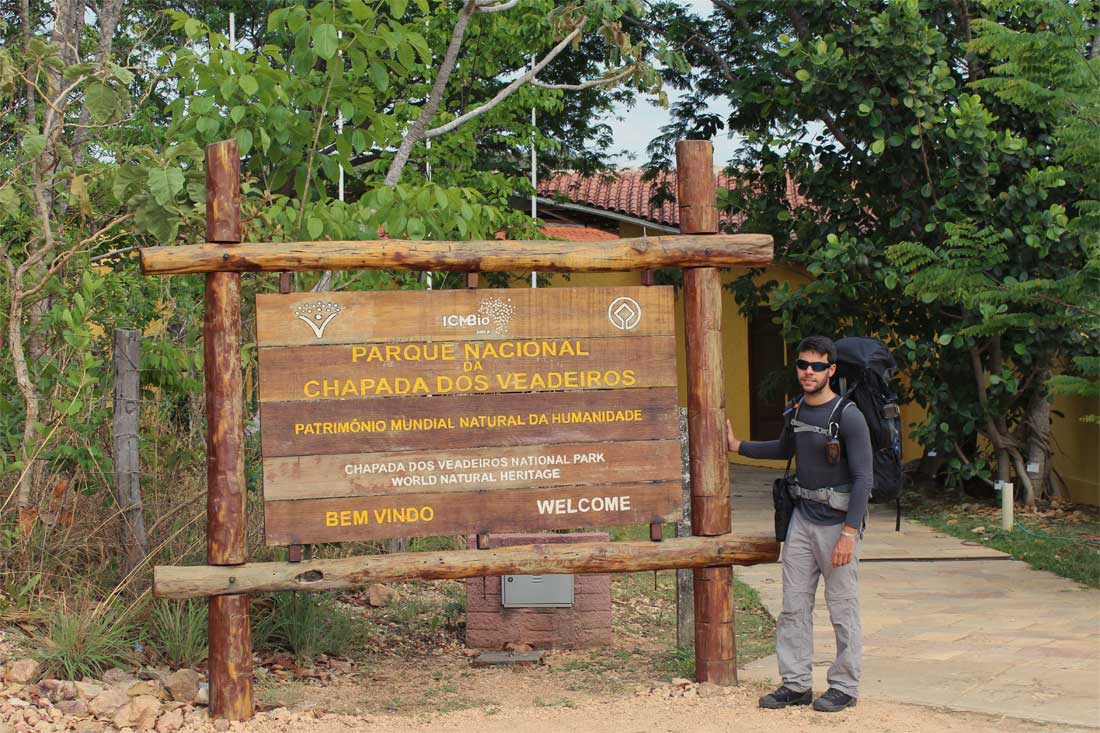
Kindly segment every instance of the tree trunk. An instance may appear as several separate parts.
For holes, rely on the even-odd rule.
[[[1047,383],[1051,377],[1052,371],[1047,365],[1041,364],[1035,376],[1036,384],[1030,397],[1025,417],[1027,428],[1027,446],[1026,469],[1032,483],[1035,496],[1040,497],[1052,495],[1050,479],[1050,453],[1051,405]]]
[[[23,303],[20,294],[19,280],[10,282],[11,296],[8,317],[8,339],[17,385],[24,402],[25,413],[22,444],[20,456],[24,465],[17,482],[16,493],[16,505],[23,518],[33,505],[33,491],[34,477],[37,472],[33,467],[37,443],[37,437],[35,428],[40,416],[40,405],[39,396],[30,376],[22,337]]]
[[[476,0],[467,0],[459,14],[449,45],[440,66],[428,97],[420,114],[402,141],[388,171],[384,181],[385,185],[392,188],[397,185],[414,146],[422,139],[441,102],[449,78],[456,64],[462,41],[470,20],[477,11]]]
[[[25,69],[27,80],[25,88],[26,102],[26,121],[28,125],[34,126],[37,118],[37,109],[34,85],[30,80],[32,76],[29,72],[29,64]],[[31,35],[30,9],[29,0],[21,0],[20,7],[23,49],[25,57],[29,59],[29,54]]]
[[[986,424],[985,433],[992,444],[996,453],[997,465],[996,481],[1001,482],[1006,482],[1010,481],[1011,469],[1010,458],[1004,443],[1004,437],[998,429],[995,419],[989,412],[989,404],[984,367],[982,363],[980,354],[976,348],[971,348],[970,353],[972,366],[976,383],[979,401],[986,418]]]
[[[95,63],[102,64],[111,56],[113,48],[113,38],[116,33],[124,0],[101,0],[98,6],[96,24],[99,34]],[[90,120],[90,111],[86,105],[81,111],[80,124],[75,130],[70,148],[73,156],[74,163],[78,165],[82,162],[84,154],[84,144],[87,139],[89,130],[87,126]]]

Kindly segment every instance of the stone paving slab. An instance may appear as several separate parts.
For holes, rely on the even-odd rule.
[[[965,542],[903,519],[901,532],[894,532],[894,508],[873,505],[862,550],[864,561],[860,566],[864,654],[861,696],[1076,726],[1100,727],[1100,592],[1022,563],[977,542]],[[760,534],[772,531],[770,487],[776,471],[732,465],[733,531],[738,534]],[[814,614],[815,649],[814,662],[815,691],[824,691],[835,644],[821,586]],[[739,578],[756,589],[771,614],[777,616],[783,604],[779,564],[734,568]],[[775,655],[749,664],[741,673],[749,680],[778,680]]]

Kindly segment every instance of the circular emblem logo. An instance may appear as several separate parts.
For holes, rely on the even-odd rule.
[[[612,301],[608,308],[608,317],[611,324],[619,330],[628,331],[632,330],[640,323],[642,312],[640,304],[635,300],[629,297],[623,296]]]

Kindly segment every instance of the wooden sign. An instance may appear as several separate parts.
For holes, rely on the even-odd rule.
[[[550,339],[666,335],[674,335],[673,294],[670,287],[640,288],[581,288],[355,292],[272,294],[257,294],[257,339],[262,346],[281,346],[339,344],[366,344],[471,340]]]
[[[269,545],[494,531],[552,529],[666,521],[678,517],[680,490],[674,323],[670,287],[393,292],[258,295],[257,316],[266,531]]]

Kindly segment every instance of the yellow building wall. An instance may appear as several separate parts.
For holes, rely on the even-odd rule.
[[[1080,396],[1061,396],[1056,398],[1052,407],[1056,413],[1052,420],[1052,445],[1054,466],[1065,480],[1074,502],[1100,505],[1100,424],[1080,422],[1081,416],[1100,414],[1100,403]]]

